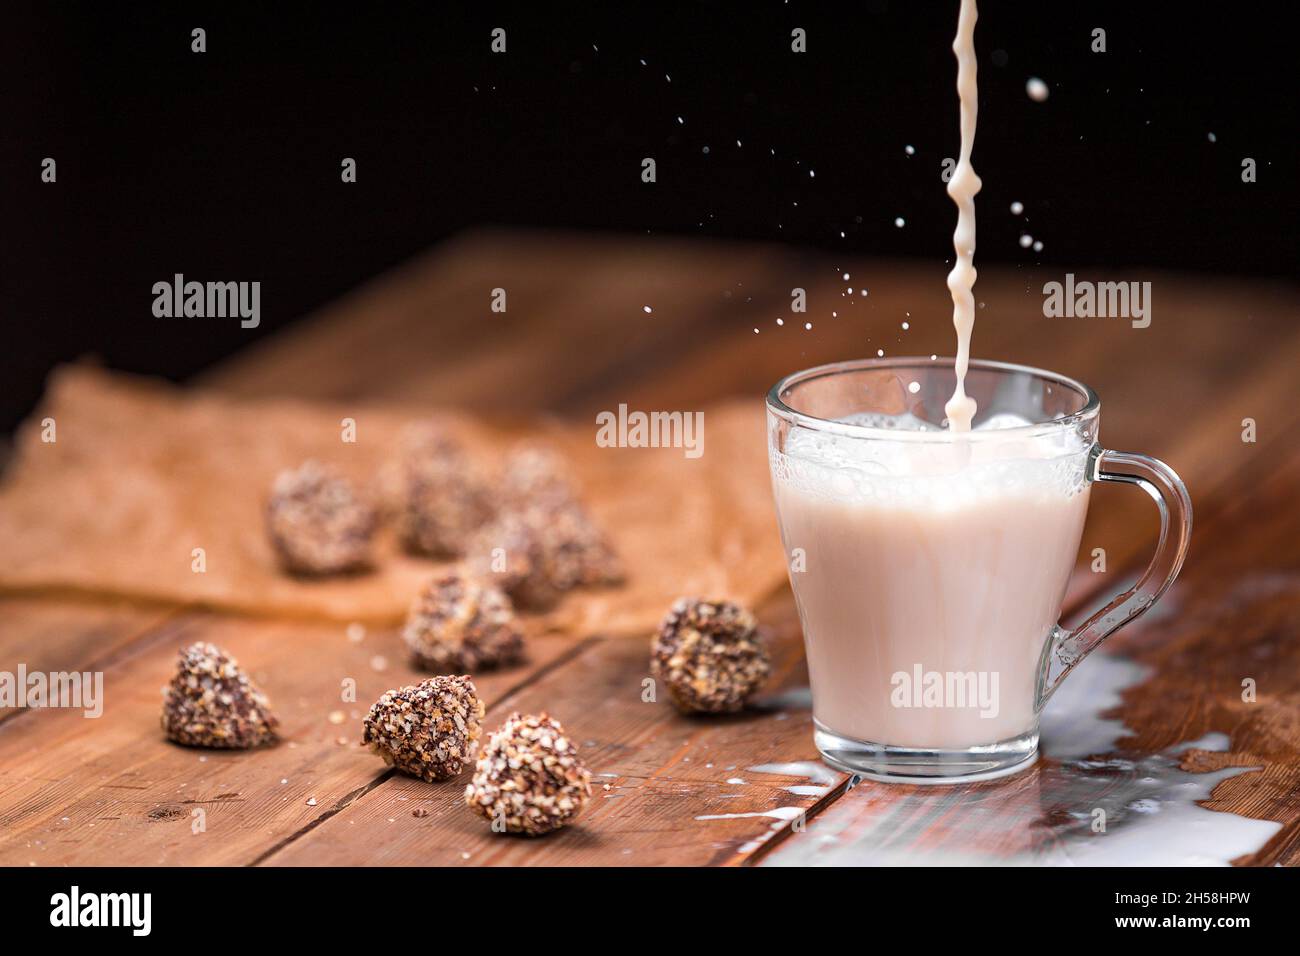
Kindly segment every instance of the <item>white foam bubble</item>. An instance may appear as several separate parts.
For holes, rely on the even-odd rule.
[[[886,435],[869,437],[796,427],[787,435],[784,450],[772,452],[775,477],[805,493],[845,501],[945,509],[986,501],[993,497],[1034,495],[1067,496],[1077,493],[1086,483],[1087,442],[1072,428],[1030,430],[1020,433],[1009,431],[1034,424],[1019,414],[998,411],[975,425],[973,431],[981,436],[972,440],[909,412],[896,415],[860,413],[841,418],[842,423],[900,434],[897,441]],[[1008,430],[1006,437],[993,440],[985,434]]]

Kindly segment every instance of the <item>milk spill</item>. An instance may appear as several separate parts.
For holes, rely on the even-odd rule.
[[[693,818],[698,821],[767,817],[775,819],[768,830],[756,839],[741,844],[737,849],[737,854],[748,854],[760,848],[784,828],[786,824],[799,818],[805,813],[802,807],[784,806],[765,811],[740,813],[701,815]]]
[[[889,803],[878,815],[836,812],[877,802],[888,786],[862,782],[764,860],[764,865],[878,865],[1225,866],[1237,857],[1258,851],[1280,828],[1280,824],[1198,807],[1221,781],[1253,769],[1235,767],[1209,773],[1189,773],[1179,768],[1180,757],[1190,749],[1224,752],[1230,744],[1226,736],[1218,732],[1148,755],[1117,751],[1118,740],[1128,732],[1120,721],[1100,716],[1120,703],[1121,691],[1146,679],[1148,669],[1122,658],[1094,652],[1060,688],[1042,717],[1043,754],[1057,762],[1040,773],[1033,784],[1042,809],[1040,822],[1049,821],[1050,835],[1009,856],[980,848],[991,839],[1009,839],[1029,829],[1022,810],[1026,794],[1011,783],[975,791],[958,788],[926,788]],[[934,817],[942,811],[956,821],[941,849],[919,849],[918,834],[905,829],[907,821]],[[1105,811],[1105,832],[1092,832],[1097,809]],[[998,812],[1003,802],[1019,807],[1020,813]]]
[[[751,772],[786,776],[807,777],[811,783],[807,785],[792,785],[781,787],[786,791],[799,796],[814,796],[818,797],[826,795],[840,779],[840,775],[818,761],[801,761],[797,762],[761,764],[747,768]]]

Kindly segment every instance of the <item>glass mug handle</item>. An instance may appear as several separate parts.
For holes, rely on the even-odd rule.
[[[1174,470],[1159,460],[1143,455],[1106,450],[1094,444],[1088,461],[1089,480],[1119,482],[1137,486],[1152,497],[1159,509],[1160,531],[1154,556],[1138,582],[1070,632],[1056,626],[1046,646],[1040,671],[1036,707],[1040,710],[1074,667],[1114,632],[1149,609],[1175,580],[1182,566],[1188,549],[1192,524],[1192,505],[1184,484]]]

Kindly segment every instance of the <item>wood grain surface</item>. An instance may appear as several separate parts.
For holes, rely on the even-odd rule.
[[[495,836],[461,805],[464,781],[429,785],[393,773],[357,745],[363,711],[382,690],[415,680],[392,630],[373,630],[357,643],[333,625],[34,595],[0,599],[0,668],[103,670],[107,706],[98,720],[65,710],[0,711],[0,864],[732,864],[817,861],[820,832],[872,834],[881,819],[910,821],[900,852],[941,845],[987,862],[1059,843],[1074,786],[1047,762],[1011,780],[918,795],[914,788],[857,784],[816,764],[799,626],[788,588],[758,607],[777,664],[772,685],[751,711],[719,720],[689,719],[641,698],[648,641],[583,634],[535,640],[528,664],[480,678],[491,726],[511,710],[547,710],[563,721],[596,775],[596,796],[577,826],[539,841]],[[632,408],[690,410],[721,397],[761,396],[777,378],[800,367],[867,354],[950,354],[952,338],[941,263],[853,262],[778,247],[561,234],[484,232],[450,241],[202,377],[196,384],[235,395],[435,402],[478,412],[550,412],[579,422],[626,401]],[[1300,576],[1295,370],[1300,354],[1296,288],[1283,284],[1177,275],[1106,276],[1152,281],[1155,305],[1150,329],[1111,319],[1044,319],[1040,287],[1056,273],[981,269],[974,354],[1052,368],[1087,381],[1102,395],[1102,443],[1167,459],[1186,479],[1198,514],[1191,559],[1166,613],[1143,620],[1106,648],[1149,666],[1149,676],[1122,694],[1125,754],[1153,754],[1217,731],[1231,739],[1227,751],[1190,750],[1182,761],[1194,773],[1231,765],[1259,768],[1218,782],[1206,806],[1282,825],[1248,864],[1296,863],[1300,856]],[[180,644],[200,638],[227,646],[267,688],[286,727],[278,747],[235,755],[167,745],[158,728],[159,695]],[[1068,602],[1075,611],[1120,586],[1148,557],[1157,527],[1151,502],[1130,489],[1097,488]],[[1107,573],[1093,574],[1087,559],[1096,547],[1107,550]],[[807,289],[809,313],[789,312],[794,287]],[[489,311],[491,289],[508,289],[508,312]],[[1242,677],[1258,681],[1258,703],[1240,702]],[[1242,418],[1257,420],[1258,442],[1241,442]],[[340,699],[344,679],[357,681],[357,701]]]

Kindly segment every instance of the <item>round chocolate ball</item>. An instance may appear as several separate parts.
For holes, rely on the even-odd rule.
[[[409,552],[439,558],[455,557],[463,553],[470,535],[492,517],[494,510],[492,491],[489,484],[462,446],[436,424],[425,423],[404,429],[393,477],[386,479],[397,499],[392,503],[399,536]]]
[[[435,577],[423,588],[410,609],[402,635],[416,662],[422,668],[442,673],[473,672],[513,662],[522,655],[524,641],[508,596],[496,586],[459,569]]]
[[[510,510],[520,510],[536,504],[566,504],[577,500],[569,468],[560,453],[551,446],[537,442],[524,442],[511,449],[502,468],[498,489],[502,508]]]
[[[575,501],[565,504],[535,505],[523,510],[505,512],[475,535],[466,555],[475,571],[497,584],[521,607],[542,610],[553,605],[563,593],[580,586],[613,583],[622,579],[622,565],[609,541]]]
[[[484,707],[470,676],[436,676],[415,685],[385,692],[372,706],[364,721],[362,742],[387,763],[412,776],[431,782],[449,779],[459,774],[472,757],[473,748],[480,736]]]
[[[763,686],[770,674],[769,659],[752,614],[740,605],[724,601],[710,601],[698,598],[682,598],[675,603],[662,621],[651,645],[651,671],[655,678],[664,682],[675,705],[685,713],[717,713],[736,712],[743,708],[748,698]]]
[[[556,830],[572,822],[591,798],[591,776],[559,722],[545,714],[524,716],[514,712],[489,738],[476,765],[474,774],[465,794],[466,803],[491,823],[494,831],[537,836]]]
[[[272,545],[283,566],[291,572],[308,575],[326,575],[362,569],[371,564],[371,542],[377,523],[376,512],[369,502],[357,494],[349,482],[331,469],[314,461],[308,461],[295,470],[282,472],[275,480],[267,510],[267,526]]]

